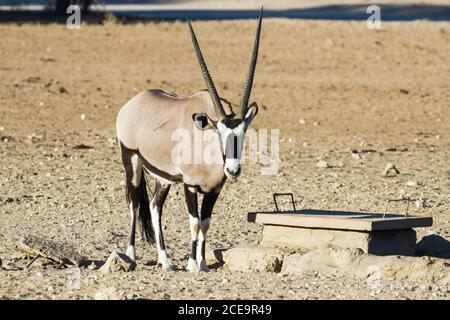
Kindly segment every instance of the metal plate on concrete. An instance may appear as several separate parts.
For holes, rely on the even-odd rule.
[[[248,213],[248,221],[266,225],[274,225],[307,228],[362,231],[391,230],[409,229],[419,227],[427,227],[431,226],[433,222],[432,217],[422,216],[409,216],[390,214],[386,214],[383,219],[383,214],[375,213],[370,213],[322,210],[305,209],[305,210],[274,212],[252,212]]]

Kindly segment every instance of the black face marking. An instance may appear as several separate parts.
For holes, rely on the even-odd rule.
[[[227,127],[231,129],[233,129],[240,125],[241,124],[243,120],[238,118],[235,118],[234,115],[228,115],[223,119],[221,120],[223,124]]]
[[[225,148],[225,158],[228,159],[237,159],[238,157],[238,139],[236,135],[232,133],[228,135]]]

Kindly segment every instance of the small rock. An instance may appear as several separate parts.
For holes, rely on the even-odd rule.
[[[229,270],[233,271],[254,272],[279,272],[284,258],[284,252],[278,249],[261,247],[237,247],[228,250],[223,253],[223,259],[225,263],[225,267]]]
[[[389,176],[396,175],[400,174],[400,172],[393,163],[388,163],[383,173],[384,176]]]
[[[411,180],[406,182],[406,186],[411,187],[415,187],[419,186],[419,183],[416,181]]]
[[[4,203],[9,203],[14,202],[14,199],[11,197],[7,197],[4,201]]]
[[[61,86],[60,86],[58,90],[60,94],[61,93],[68,93],[67,89],[65,87]]]
[[[128,272],[134,270],[136,266],[135,262],[130,259],[126,254],[120,253],[116,251],[113,251],[105,263],[99,270],[103,273],[110,273],[122,271]]]
[[[358,153],[352,153],[352,158],[360,160],[361,159],[363,159],[361,155]]]
[[[320,160],[316,165],[317,168],[329,168],[330,166],[326,161],[322,160]]]
[[[301,118],[299,120],[299,124],[303,125],[307,124],[306,123],[305,119]]]
[[[86,120],[86,113],[85,115],[84,113],[80,115],[80,118],[82,121]]]
[[[120,300],[124,299],[124,294],[117,291],[115,287],[108,287],[106,288],[102,288],[98,290],[95,294],[94,299],[97,300]]]

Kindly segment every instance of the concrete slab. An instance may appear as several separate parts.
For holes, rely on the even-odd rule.
[[[300,249],[310,251],[329,245],[345,248],[351,248],[360,249],[369,254],[384,256],[385,255],[397,255],[414,256],[416,248],[416,233],[413,229],[401,230],[386,230],[366,232],[323,229],[314,229],[284,226],[264,225],[261,245],[266,246],[287,247],[285,248]]]
[[[248,221],[258,223],[265,225],[272,225],[336,230],[369,231],[397,230],[431,226],[433,222],[432,217],[408,216],[388,214],[383,219],[383,214],[339,211],[317,210],[308,209],[306,210],[275,212],[252,212],[248,213]]]

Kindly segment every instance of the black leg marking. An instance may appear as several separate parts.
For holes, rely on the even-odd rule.
[[[197,242],[197,240],[192,240],[191,243],[191,249],[190,258],[194,260],[196,260]]]
[[[163,184],[157,180],[155,185],[155,189],[153,198],[151,204],[151,211],[153,226],[156,236],[156,241],[158,253],[158,262],[162,265],[163,269],[168,270],[175,270],[167,255],[164,239],[162,228],[162,211],[164,203],[167,197],[168,193],[170,189],[170,185]]]
[[[187,270],[193,272],[198,271],[198,267],[196,259],[197,255],[197,249],[199,228],[198,201],[197,190],[193,187],[189,186],[185,184],[184,186],[185,198],[189,213],[189,222],[191,237],[191,250],[189,258]]]
[[[217,193],[209,193],[204,195],[202,203],[201,214],[201,220],[205,220],[209,218],[211,218],[211,213],[212,215],[213,208],[217,200],[220,193],[220,191]]]
[[[210,193],[204,194],[201,211],[200,231],[199,238],[199,252],[197,252],[197,260],[199,267],[200,271],[207,271],[209,270],[207,266],[205,257],[206,239],[206,235],[210,225],[211,216],[212,214],[213,208],[217,200],[220,193],[220,188],[217,193]]]

